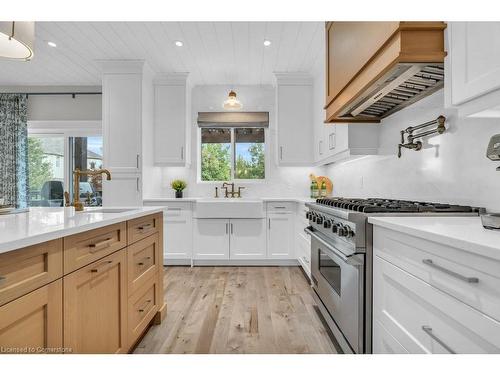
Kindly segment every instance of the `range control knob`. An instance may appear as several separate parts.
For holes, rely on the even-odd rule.
[[[330,228],[332,225],[332,221],[330,220],[325,220],[323,224],[324,228]]]
[[[322,216],[318,216],[316,220],[317,225],[318,224],[322,224],[323,222],[324,217]]]
[[[337,233],[338,229],[338,224],[333,224],[332,227],[332,231],[333,233]]]
[[[346,225],[345,228],[347,233],[346,236],[349,237],[353,237],[355,236],[355,232],[352,230],[350,226]]]
[[[311,215],[311,212],[309,211],[307,211],[305,216],[306,216],[307,219],[310,219]]]
[[[337,232],[339,236],[343,237],[347,236],[347,231],[344,225],[340,224],[338,224],[338,227]]]

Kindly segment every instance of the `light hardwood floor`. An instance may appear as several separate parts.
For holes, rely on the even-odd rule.
[[[315,312],[311,289],[299,267],[167,267],[165,271],[164,285],[167,304],[167,315],[161,325],[152,326],[136,348],[134,353],[310,353],[336,353],[335,349],[322,322]]]

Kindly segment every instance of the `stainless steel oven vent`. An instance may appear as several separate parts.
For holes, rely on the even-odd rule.
[[[444,66],[441,64],[398,64],[380,79],[373,84],[366,92],[368,94],[360,96],[341,116],[345,118],[365,118],[381,119],[390,115],[434,92],[443,87],[444,83]]]

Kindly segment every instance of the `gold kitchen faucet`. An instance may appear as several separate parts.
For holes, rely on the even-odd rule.
[[[64,194],[65,198],[66,206],[74,206],[75,211],[83,211],[84,207],[83,203],[79,199],[79,191],[80,177],[83,175],[89,175],[93,176],[95,175],[106,174],[108,182],[111,178],[111,175],[108,169],[88,170],[81,170],[77,168],[73,172],[73,201],[71,204],[69,198],[69,193],[66,191]]]

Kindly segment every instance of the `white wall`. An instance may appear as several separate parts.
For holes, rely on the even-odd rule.
[[[276,197],[309,196],[309,180],[308,176],[311,172],[319,174],[321,169],[299,167],[278,167],[275,162],[275,141],[276,137],[275,128],[275,89],[271,86],[233,86],[213,85],[211,86],[194,86],[192,94],[191,166],[187,168],[181,167],[154,167],[161,171],[161,178],[156,172],[151,184],[151,190],[146,198],[165,197],[172,197],[174,194],[169,185],[173,179],[180,178],[187,181],[188,187],[185,191],[185,196],[204,197],[209,197],[213,195],[215,186],[219,186],[219,183],[201,183],[197,181],[198,161],[198,142],[197,113],[203,111],[222,111],[222,103],[231,88],[235,90],[244,107],[243,111],[270,111],[270,127],[266,134],[266,173],[267,177],[266,182],[236,183],[245,187],[244,196],[253,197]]]
[[[100,121],[102,117],[101,113],[102,103],[102,99],[101,95],[77,95],[73,99],[71,95],[45,95],[41,96],[37,95],[28,95],[28,121],[82,121],[87,120],[96,121]]]
[[[334,164],[327,167],[327,175],[332,179],[334,186],[334,195],[349,197],[377,197],[445,202],[485,207],[491,210],[500,211],[500,173],[494,170],[500,163],[495,163],[486,158],[486,148],[491,136],[500,132],[500,123],[498,119],[457,119],[453,112],[443,110],[443,90],[383,120],[379,139],[380,155],[367,157],[352,161]],[[434,119],[441,114],[447,116],[447,132],[442,135],[433,136],[426,141],[422,151],[403,150],[402,159],[397,158],[397,145],[400,139],[399,131],[407,127]]]

